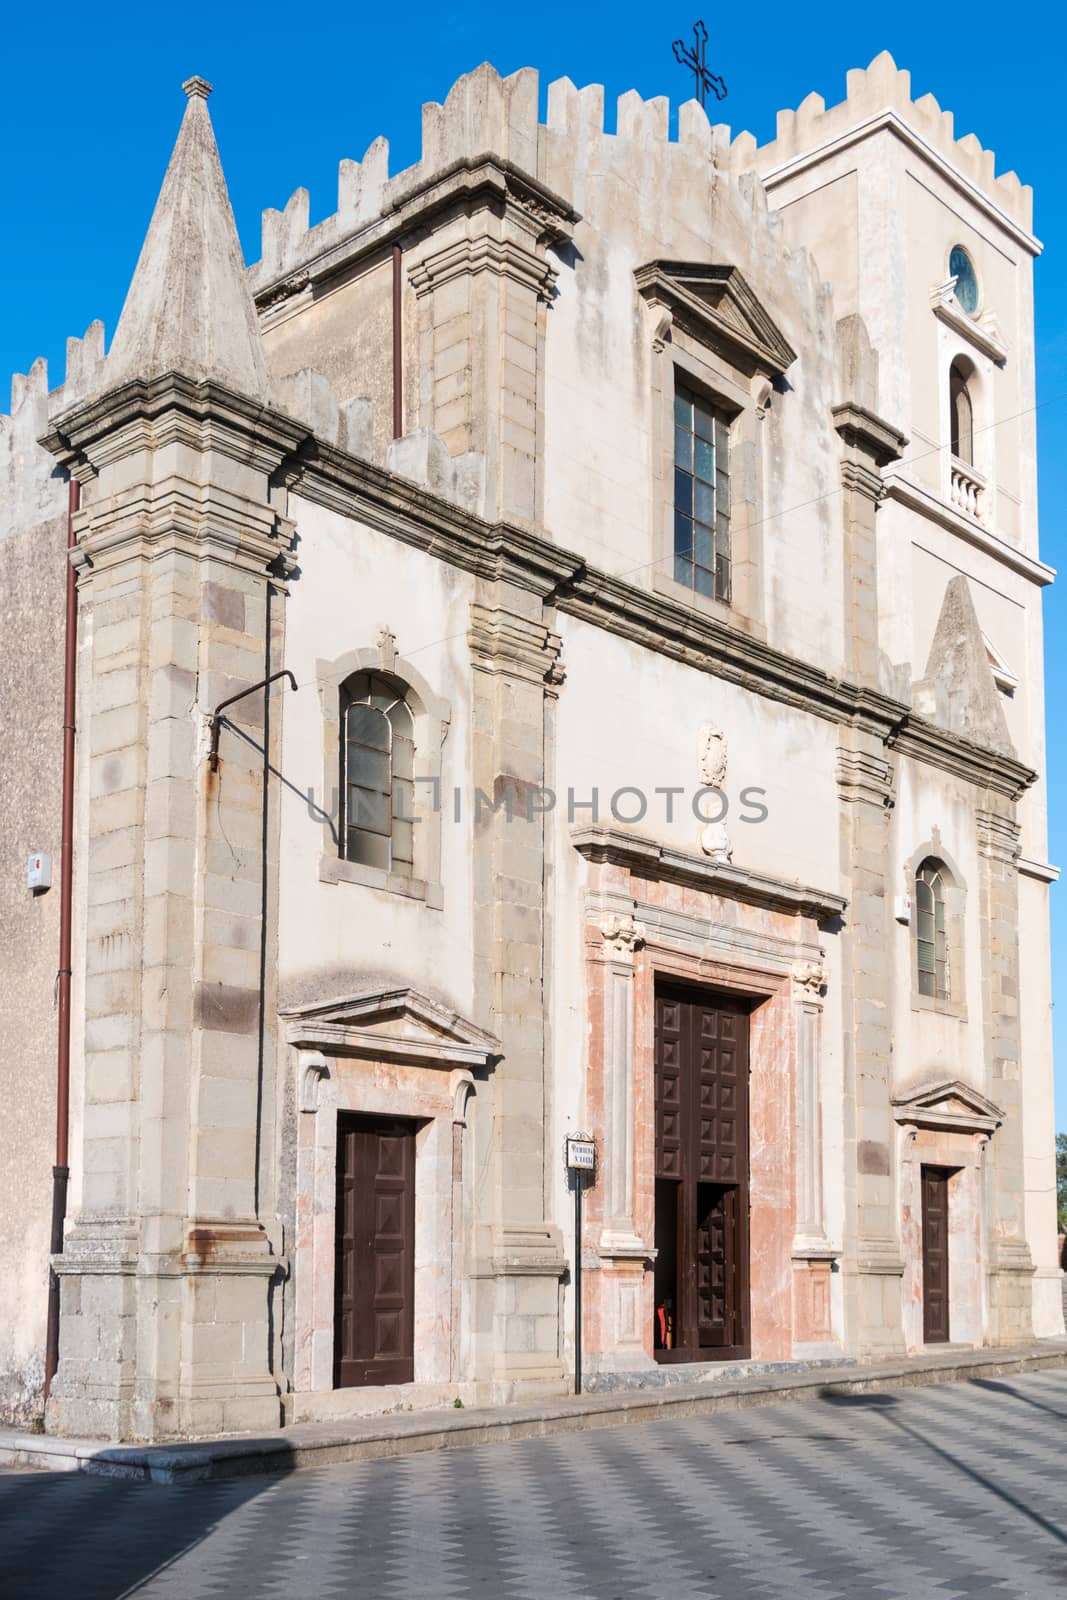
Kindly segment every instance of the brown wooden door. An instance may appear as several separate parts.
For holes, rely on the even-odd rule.
[[[747,1356],[750,1350],[748,1268],[748,1014],[739,1003],[725,997],[701,995],[699,991],[664,989],[656,997],[656,1354],[660,1360],[698,1360],[702,1355],[728,1358]],[[664,1328],[670,1320],[669,1348]]]
[[[948,1342],[949,1336],[948,1182],[950,1174],[946,1169],[923,1166],[921,1175],[922,1193],[923,1322],[925,1342]]]
[[[338,1123],[335,1282],[335,1387],[413,1382],[414,1212],[414,1126],[400,1122],[342,1114]]]

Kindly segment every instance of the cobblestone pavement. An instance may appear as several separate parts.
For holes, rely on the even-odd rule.
[[[1067,1371],[886,1394],[835,1397],[716,1416],[262,1478],[174,1488],[133,1484],[82,1475],[10,1472],[0,1476],[0,1591],[7,1600],[114,1600],[134,1594],[160,1600],[368,1597],[372,1600],[579,1600],[675,1600],[679,1597],[829,1600],[953,1600],[961,1596],[1062,1597],[1067,1593]]]

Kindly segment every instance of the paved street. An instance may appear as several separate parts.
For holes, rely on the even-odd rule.
[[[967,1596],[1062,1597],[1067,1590],[1067,1372],[1053,1372],[938,1388],[771,1407],[687,1422],[661,1424],[211,1485],[170,1488],[15,1470],[0,1474],[0,1591],[7,1600],[112,1600],[134,1594],[156,1600],[204,1600],[211,1596],[460,1600],[471,1595],[516,1600],[700,1597],[894,1600]]]

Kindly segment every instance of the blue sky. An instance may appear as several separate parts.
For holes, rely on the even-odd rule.
[[[912,75],[913,94],[932,92],[954,114],[957,136],[970,131],[1035,190],[1035,228],[1046,249],[1036,268],[1038,389],[1043,559],[1067,571],[1067,210],[1059,116],[1064,96],[1065,9],[1043,0],[1010,10],[977,3],[948,7],[761,4],[699,10],[695,0],[664,8],[628,4],[551,7],[387,5],[224,4],[73,6],[58,0],[53,5],[12,9],[5,24],[7,69],[0,107],[0,148],[5,152],[0,254],[0,405],[6,410],[6,376],[46,354],[53,386],[62,379],[66,338],[101,316],[111,337],[184,105],[180,81],[196,72],[216,84],[211,108],[247,259],[259,257],[259,212],[282,205],[299,185],[310,189],[312,222],[335,210],[337,163],[360,155],[379,133],[391,140],[393,171],[418,158],[421,101],[443,98],[455,77],[487,58],[502,72],[535,65],[544,87],[557,76],[604,84],[608,102],[629,88],[679,101],[689,96],[688,77],[671,57],[671,41],[703,13],[711,32],[710,61],[730,89],[717,117],[766,141],[779,107],[795,107],[813,89],[831,103],[843,97],[845,73],[887,48]],[[1062,714],[1067,662],[1067,601],[1060,585],[1046,595],[1051,860],[1067,864],[1067,737]],[[1067,1130],[1067,884],[1053,893],[1054,987],[1058,1005],[1058,1126]]]

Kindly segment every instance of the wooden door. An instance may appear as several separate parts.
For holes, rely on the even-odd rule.
[[[946,1169],[923,1166],[921,1173],[922,1202],[923,1319],[924,1342],[948,1342],[949,1336],[948,1182],[950,1174]]]
[[[731,999],[682,989],[657,991],[655,1052],[656,1072],[656,1356],[663,1361],[742,1357],[749,1354],[748,1214],[748,1014],[741,1004]]]
[[[334,1381],[336,1387],[413,1382],[414,1220],[415,1144],[412,1124],[344,1114],[338,1119],[335,1279],[335,1336]]]

